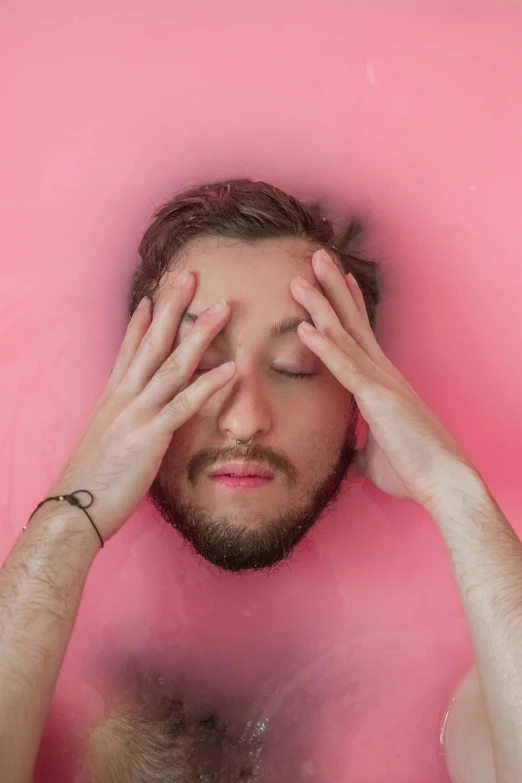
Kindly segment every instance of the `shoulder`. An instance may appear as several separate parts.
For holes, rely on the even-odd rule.
[[[446,720],[443,735],[444,754],[452,783],[496,783],[490,730],[482,691],[476,667],[473,667],[462,682],[455,695]]]

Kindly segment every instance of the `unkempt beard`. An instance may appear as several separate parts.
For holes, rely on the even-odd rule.
[[[286,559],[325,510],[333,505],[338,496],[346,473],[355,458],[356,450],[355,427],[350,426],[338,459],[330,473],[308,492],[308,500],[300,506],[277,515],[268,521],[257,524],[240,524],[231,522],[226,516],[216,516],[204,508],[182,503],[178,500],[174,491],[165,488],[160,471],[149,491],[149,496],[164,520],[176,528],[197,553],[220,569],[236,572],[269,568]],[[241,450],[241,458],[248,460],[259,459],[257,448],[254,444]]]

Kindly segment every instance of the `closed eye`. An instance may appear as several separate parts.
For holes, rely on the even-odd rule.
[[[301,380],[307,378],[313,377],[314,373],[295,373],[274,369],[275,372],[288,378],[294,380]],[[199,368],[195,370],[195,373],[201,373],[208,372],[210,368]]]
[[[311,373],[293,373],[276,369],[275,371],[279,374],[283,375],[291,379],[300,380],[306,378],[312,377],[314,375]]]

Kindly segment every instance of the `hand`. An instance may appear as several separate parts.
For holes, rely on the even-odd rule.
[[[313,286],[301,286],[299,277],[292,280],[291,289],[294,298],[309,311],[316,328],[304,322],[299,325],[298,334],[303,343],[318,356],[342,385],[353,394],[360,412],[369,428],[366,444],[358,453],[355,465],[368,479],[383,491],[397,498],[413,500],[427,506],[445,480],[452,478],[461,466],[474,469],[455,441],[400,373],[386,357],[377,342],[370,324],[361,290],[352,275],[343,275],[324,250],[315,252],[312,263],[315,275],[325,295]]]
[[[150,302],[145,297],[132,316],[107,386],[94,411],[87,427],[70,460],[61,473],[49,494],[53,496],[87,488],[93,495],[94,501],[88,510],[104,540],[114,534],[123,524],[150,488],[174,433],[183,424],[216,392],[234,376],[235,366],[233,361],[212,369],[188,384],[205,350],[230,317],[229,305],[217,313],[202,312],[187,338],[172,352],[182,314],[194,296],[195,278],[189,272],[185,284],[175,288],[171,283],[163,288],[152,316]],[[79,500],[88,503],[88,495],[80,494]],[[182,280],[180,274],[171,282]]]

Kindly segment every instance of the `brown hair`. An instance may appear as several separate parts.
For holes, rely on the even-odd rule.
[[[242,178],[205,184],[183,191],[158,209],[139,246],[140,262],[133,276],[129,315],[133,313],[142,298],[147,295],[153,302],[162,277],[171,267],[180,251],[191,239],[204,236],[221,236],[252,243],[278,237],[292,237],[309,240],[314,249],[323,247],[337,258],[345,274],[351,272],[356,279],[363,294],[370,322],[373,328],[380,295],[380,277],[377,263],[364,257],[358,248],[363,234],[361,223],[356,219],[351,219],[337,238],[332,223],[325,214],[325,208],[320,201],[304,203],[274,186],[264,182]]]
[[[213,714],[203,719],[188,718],[183,699],[163,697],[158,700],[158,694],[148,694],[149,698],[141,704],[129,705],[111,712],[107,720],[95,728],[88,739],[88,751],[83,764],[81,780],[91,783],[194,783],[256,783],[261,767],[259,758],[262,751],[259,738],[248,722],[242,735],[238,737],[231,733],[228,725]]]

